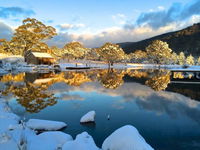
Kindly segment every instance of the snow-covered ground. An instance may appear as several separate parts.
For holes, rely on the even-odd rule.
[[[60,131],[49,131],[38,134],[34,129],[40,129],[55,130],[60,128],[66,126],[66,124],[62,122],[58,122],[45,120],[31,119],[27,122],[22,121],[18,116],[12,113],[5,100],[0,97],[0,150],[59,150],[57,149],[64,150],[101,150],[96,145],[92,137],[86,132],[77,135],[75,139],[73,140],[72,136],[68,134],[64,133]],[[130,125],[127,125],[115,131],[104,141],[102,146],[102,150],[154,150],[144,139],[139,133],[136,128]],[[88,116],[93,119],[95,112],[91,111]]]
[[[115,63],[111,66],[109,66],[106,62],[100,61],[79,60],[73,60],[75,61],[65,62],[67,61],[62,61],[58,64],[57,64],[54,66],[59,66],[61,71],[66,71],[70,68],[77,69],[91,68],[108,69],[106,68],[125,69],[166,69],[170,70],[187,71],[200,71],[200,66],[189,66],[186,68],[181,65],[167,65],[149,64],[129,63]],[[55,69],[53,64],[52,66],[44,65],[30,65],[32,64],[27,65],[24,61],[24,57],[16,55],[11,56],[3,55],[0,54],[0,74],[5,74],[9,72],[9,71],[18,72],[38,72],[51,71]]]

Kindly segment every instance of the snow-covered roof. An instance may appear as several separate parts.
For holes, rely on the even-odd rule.
[[[32,53],[35,57],[48,58],[53,58],[50,54],[46,53],[36,52],[32,52]]]

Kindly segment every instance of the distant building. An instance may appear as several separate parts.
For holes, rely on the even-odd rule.
[[[25,60],[26,63],[27,61],[27,64],[32,64],[39,65],[43,64],[48,65],[54,64],[56,61],[56,59],[49,54],[47,53],[39,52],[35,52],[30,51],[26,52],[24,56]]]

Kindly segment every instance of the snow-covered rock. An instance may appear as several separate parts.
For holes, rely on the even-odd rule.
[[[55,121],[46,120],[34,119],[29,119],[27,123],[26,122],[27,127],[28,127],[35,130],[41,130],[52,131],[61,129],[67,126],[67,124],[63,122]]]
[[[10,108],[4,103],[0,102],[0,113],[3,112],[9,112],[10,110]],[[0,100],[1,102],[1,98]]]
[[[27,149],[28,150],[56,150],[62,148],[63,144],[64,144],[69,141],[72,141],[73,140],[71,136],[71,135],[63,133],[64,132],[56,131],[48,131],[50,132],[45,132],[38,135],[33,138],[32,139],[32,140],[28,142]]]
[[[20,117],[13,113],[7,112],[2,112],[4,111],[0,112],[0,118],[12,119],[18,121],[19,123]]]
[[[87,132],[84,132],[76,136],[76,138],[74,141],[70,141],[65,143],[62,148],[62,150],[100,150],[96,145],[93,139]]]
[[[81,117],[80,121],[81,123],[94,122],[95,121],[94,118],[95,120],[95,115],[96,115],[95,111],[92,111],[88,112],[88,113]]]
[[[9,130],[11,130],[9,129],[13,127],[11,126],[15,126],[19,124],[19,122],[20,118],[16,115],[12,113],[1,111],[0,112],[0,134],[1,134]]]
[[[103,143],[102,148],[104,150],[153,150],[153,148],[147,143],[146,143],[145,139],[141,136],[136,128],[130,125],[127,125],[120,128],[115,131],[109,136],[107,137]]]
[[[0,140],[0,150],[19,150],[19,148],[17,144],[13,139],[9,138],[6,140]],[[2,139],[1,137],[0,139]]]

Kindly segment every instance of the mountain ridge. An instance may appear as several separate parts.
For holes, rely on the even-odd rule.
[[[174,52],[179,53],[182,51],[187,55],[191,54],[194,56],[199,56],[200,54],[200,23],[197,23],[185,28],[180,30],[166,33],[159,35],[143,40],[136,42],[130,42],[116,43],[121,46],[123,50],[127,53],[129,53],[133,52],[137,50],[145,50],[145,48],[155,40],[160,40],[168,43],[170,48],[174,51]]]

